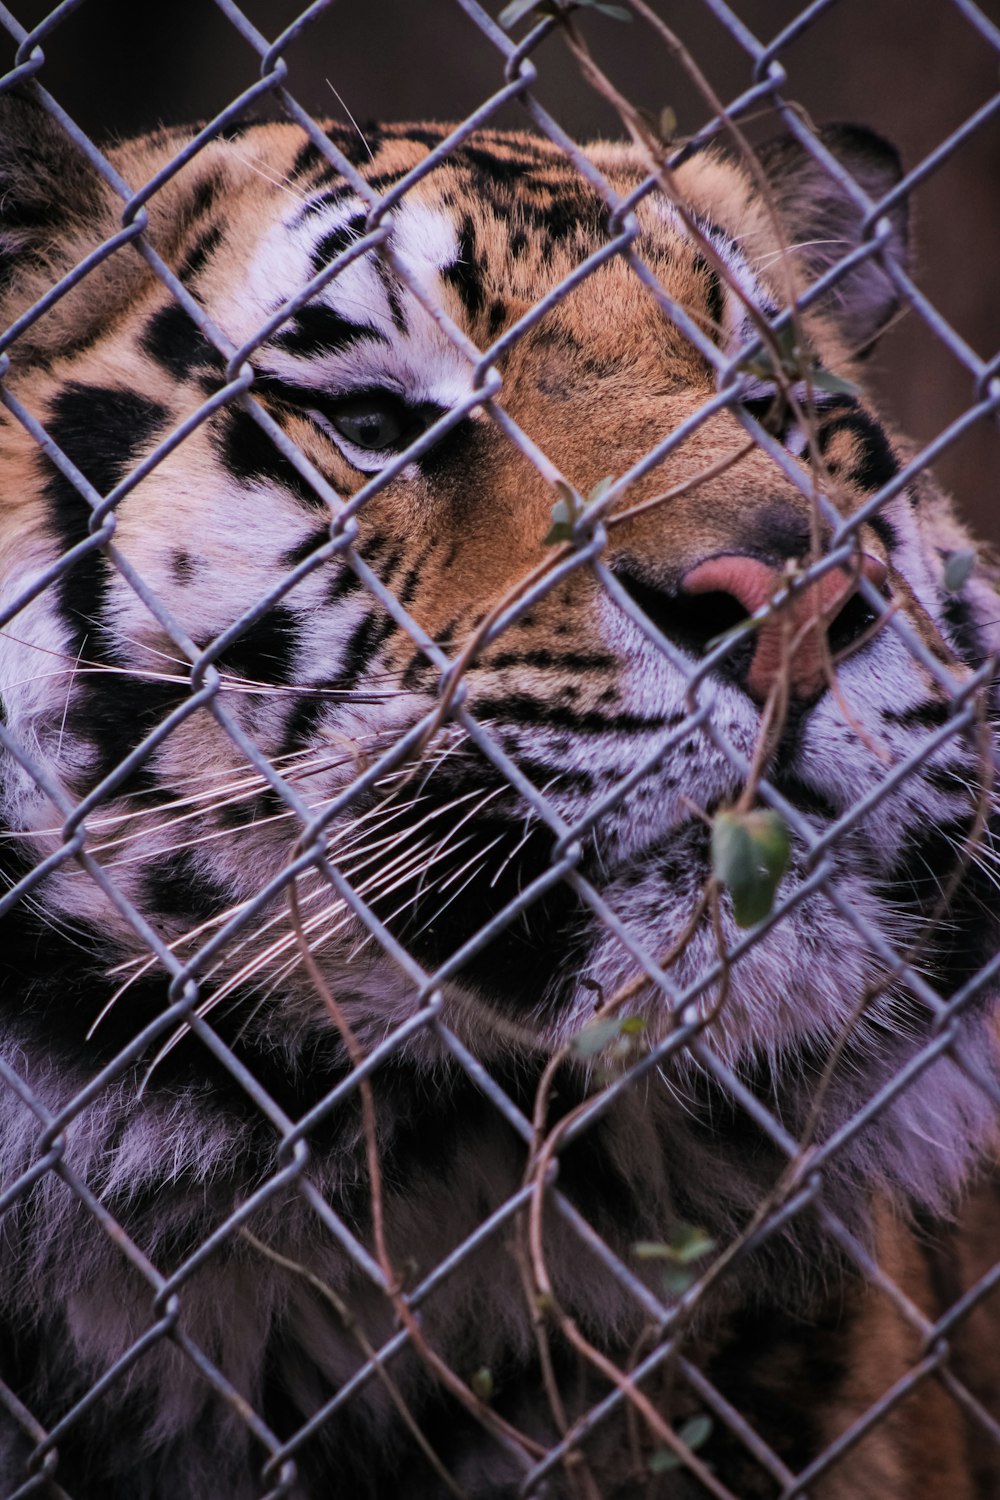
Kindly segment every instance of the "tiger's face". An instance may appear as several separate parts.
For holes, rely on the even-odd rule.
[[[995,591],[982,568],[950,593],[942,570],[968,539],[863,397],[808,372],[849,374],[892,303],[892,279],[873,254],[802,317],[811,360],[781,387],[742,353],[788,293],[859,237],[860,214],[812,162],[783,146],[772,151],[770,194],[743,166],[703,151],[675,172],[671,202],[630,148],[595,146],[590,160],[631,208],[615,227],[600,196],[552,146],[518,135],[477,137],[401,193],[394,188],[444,137],[437,128],[386,130],[358,170],[393,201],[368,245],[365,202],[291,126],[261,126],[207,148],[150,202],[149,241],[186,286],[210,326],[200,330],[130,246],[118,251],[13,345],[8,386],[59,450],[48,454],[9,411],[4,422],[4,606],[27,597],[5,627],[2,691],[8,730],[45,777],[8,758],[3,810],[21,870],[52,860],[21,920],[65,935],[88,980],[59,1024],[112,1051],[164,1008],[167,981],[149,946],[159,941],[201,986],[201,1007],[262,1048],[300,1048],[330,1025],[303,957],[305,943],[365,1043],[381,1038],[440,990],[446,1018],[480,1055],[558,1047],[624,987],[651,1040],[708,1013],[707,1048],[747,1076],[806,1077],[847,1036],[843,1114],[901,1065],[934,1021],[898,955],[945,1000],[980,966],[997,940],[983,812],[990,800],[982,665],[997,642]],[[747,943],[724,891],[709,899],[711,822],[760,772],[785,813],[792,848],[770,928]],[[989,1127],[986,1101],[947,1058],[899,1102],[885,1172],[950,1180]],[[95,183],[85,209],[68,193],[61,235],[74,256],[114,230],[110,193]],[[875,198],[892,177],[892,158],[874,137],[843,131],[829,142]],[[137,187],[178,149],[170,134],[121,148],[118,169]],[[569,547],[552,528],[558,476],[596,504]],[[6,322],[59,271],[35,257],[13,279]],[[62,823],[82,801],[88,866],[66,855]],[[776,607],[717,651],[718,639],[777,599]],[[416,1031],[413,1052],[434,1060],[433,1043]],[[766,424],[749,440],[742,411]]]

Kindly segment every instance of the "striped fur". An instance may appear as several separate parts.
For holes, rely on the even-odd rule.
[[[225,713],[313,811],[321,812],[434,705],[438,670],[363,584],[370,569],[428,637],[454,656],[511,587],[543,558],[554,492],[484,410],[472,410],[357,510],[357,569],[328,547],[330,511],[314,487],[235,399],[205,419],[116,506],[113,548],[160,604],[153,614],[109,553],[86,549],[89,510],[70,481],[8,412],[0,430],[4,607],[72,546],[82,551],[9,621],[0,658],[5,727],[45,779],[8,755],[0,784],[5,878],[11,885],[60,850],[62,818],[191,695],[182,637],[202,651],[243,620],[216,658]],[[809,1121],[818,1077],[832,1066],[818,1136],[834,1133],[916,1056],[934,1020],[877,951],[917,946],[914,964],[947,999],[996,951],[996,860],[982,730],[957,732],[896,778],[953,710],[928,661],[967,679],[998,646],[996,576],[982,559],[959,593],[944,587],[943,566],[970,541],[929,477],[916,474],[860,530],[859,547],[888,568],[889,594],[927,659],[886,626],[839,663],[838,687],[795,705],[767,774],[817,833],[864,804],[828,854],[842,908],[813,889],[737,961],[704,1044],[798,1138]],[[709,874],[706,816],[738,797],[744,777],[716,741],[685,724],[688,664],[732,619],[698,616],[681,598],[688,571],[718,554],[801,561],[818,539],[809,499],[760,448],[711,480],[610,530],[604,557],[630,609],[580,568],[481,647],[462,677],[467,708],[567,825],[589,818],[576,870],[652,957],[681,934]],[[362,253],[252,352],[257,399],[334,491],[348,498],[472,392],[472,365],[431,312],[432,303],[484,350],[606,239],[604,207],[556,149],[528,136],[481,133],[403,195],[390,214],[394,258]],[[685,319],[733,353],[753,334],[747,303],[775,313],[788,280],[817,278],[859,236],[860,216],[803,153],[784,141],[763,152],[781,227],[746,169],[706,150],[677,171],[688,219],[656,192],[639,202],[636,250],[680,315],[673,321],[622,258],[605,261],[498,358],[502,408],[582,492],[631,466],[714,395],[714,368],[683,332]],[[690,1355],[795,1471],[805,1467],[920,1358],[919,1339],[807,1209],[724,1277],[690,1329]],[[110,1073],[65,1126],[61,1159],[167,1277],[284,1164],[275,1127],[200,1039],[170,1026]],[[414,767],[404,762],[329,822],[327,855],[411,958],[431,972],[550,868],[554,833],[452,719]],[[196,707],[103,794],[86,819],[86,848],[158,938],[186,961],[289,865],[301,826],[208,706]],[[131,247],[117,251],[21,336],[7,385],[98,495],[106,495],[225,380],[224,361]],[[283,1441],[298,1432],[363,1362],[356,1339],[310,1282],[257,1248],[307,1267],[379,1345],[394,1329],[392,1310],[291,1181],[273,1193],[177,1286],[180,1325]],[[260,125],[208,146],[151,199],[149,240],[236,347],[365,231],[364,206],[294,126]],[[720,1245],[745,1226],[784,1168],[783,1155],[705,1064],[679,1057],[622,1097],[560,1161],[560,1186],[616,1253],[661,1286],[631,1248],[693,1222]],[[79,862],[59,860],[3,918],[3,1057],[53,1115],[165,1011],[169,986],[144,937]],[[983,1187],[956,1229],[947,1216],[994,1142],[995,1106],[968,1073],[944,1055],[922,1070],[824,1164],[823,1202],[931,1316],[972,1277],[996,1209]],[[148,1285],[66,1184],[44,1173],[12,1198],[0,1268],[0,1372],[48,1428],[161,1316]],[[579,1032],[600,998],[632,983],[643,1044],[666,1036],[671,1017],[577,884],[558,880],[448,978],[442,1016],[529,1116],[544,1059]],[[520,1187],[524,1145],[429,1028],[420,1029],[373,1075],[389,1247],[417,1281]],[[57,1478],[75,1498],[238,1500],[265,1493],[263,1450],[177,1345],[164,1341],[122,1371],[60,1440]],[[293,1121],[317,1107],[351,1070],[280,894],[217,940],[198,971],[205,1014],[227,1047]],[[2,123],[4,325],[116,227],[113,196],[30,103],[7,98]],[[463,1379],[490,1370],[496,1410],[546,1444],[556,1441],[508,1224],[466,1256],[421,1308],[426,1337]],[[1000,1477],[959,1426],[946,1388],[927,1380],[809,1490],[818,1497],[996,1494]],[[371,1380],[296,1449],[297,1497],[443,1494],[379,1380]],[[329,989],[365,1049],[416,1013],[414,982],[312,866],[297,881],[301,921]],[[863,396],[816,390],[813,436],[786,420],[776,436],[804,471],[819,447],[833,501],[846,516],[901,471],[909,453]],[[421,1428],[464,1493],[490,1500],[518,1494],[519,1466],[434,1384],[410,1350],[390,1365]],[[555,1214],[545,1241],[558,1297],[605,1352],[624,1366],[644,1339],[644,1311]],[[350,1233],[370,1245],[371,1221],[358,1093],[346,1091],[308,1129],[309,1178]],[[806,320],[826,368],[848,374],[891,310],[892,278],[867,259]],[[585,1447],[601,1495],[694,1497],[705,1490],[682,1470],[651,1479],[624,1423],[601,1424]],[[735,414],[723,408],[628,490],[629,507],[683,484],[746,439]],[[438,126],[332,136],[376,188],[387,190],[443,138]],[[717,732],[749,758],[761,723],[738,646],[712,678]],[[10,1088],[0,1092],[3,1180],[14,1184],[38,1156],[39,1120]],[[757,1459],[717,1420],[703,1456],[741,1497],[777,1493]],[[840,129],[826,140],[874,195],[893,179],[893,153],[865,131]],[[996,1086],[990,993],[980,993],[956,1022],[960,1047]],[[138,186],[169,161],[188,136],[163,131],[116,149],[117,169]],[[706,916],[669,970],[680,991],[716,963],[719,936]],[[955,1352],[958,1372],[990,1402],[988,1311]],[[622,193],[645,175],[631,148],[598,143],[590,158]],[[0,1416],[0,1484],[16,1489],[32,1441]],[[677,1422],[705,1409],[697,1389],[677,1375],[648,1389]],[[571,1415],[603,1395],[556,1345]],[[557,1082],[559,1110],[583,1098],[592,1080],[568,1063]],[[762,378],[745,392],[750,411],[771,420],[774,390]],[[778,895],[790,897],[811,873],[799,846]],[[261,610],[259,600],[295,567],[300,580]],[[536,1494],[576,1493],[558,1469]],[[673,644],[672,658],[649,636],[639,612]],[[742,936],[723,901],[723,940]]]

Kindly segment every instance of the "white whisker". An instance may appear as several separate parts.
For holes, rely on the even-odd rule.
[[[357,122],[340,94],[327,76],[325,81],[347,117],[368,153],[370,159],[374,162],[375,158],[367,141]]]
[[[282,191],[299,203],[306,206],[311,200],[309,196],[291,187],[289,183],[280,179],[268,172],[250,157],[238,150],[232,140],[227,140],[227,148],[229,152],[257,175]]]

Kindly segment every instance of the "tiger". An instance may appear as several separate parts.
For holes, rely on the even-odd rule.
[[[667,167],[640,139],[575,148],[516,130],[255,122],[208,138],[171,126],[88,155],[27,89],[2,95],[2,473],[2,1188],[0,1473],[5,1493],[107,1500],[507,1497],[984,1497],[999,1494],[997,1307],[983,1295],[996,1249],[995,803],[997,566],[864,390],[864,358],[895,310],[909,239],[896,150],[861,125],[767,140],[750,156],[723,141],[694,143]],[[747,840],[760,894],[760,829],[788,846],[749,921],[718,853],[723,822]]]

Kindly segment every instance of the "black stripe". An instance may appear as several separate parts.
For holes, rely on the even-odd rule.
[[[140,348],[178,381],[185,381],[196,372],[222,375],[224,368],[223,358],[207,340],[187,313],[179,304],[171,302],[154,314],[141,335]]]
[[[307,358],[338,353],[365,339],[385,345],[389,342],[385,334],[369,323],[356,323],[344,318],[327,303],[310,302],[300,309],[291,321],[272,341],[275,347],[293,355]]]
[[[125,474],[138,452],[167,420],[168,410],[152,398],[131,390],[69,382],[53,397],[46,420],[47,429],[64,454],[71,459],[100,494],[106,495]],[[74,488],[67,499],[74,517],[72,542],[67,536],[67,544],[71,545],[86,533],[86,526],[80,527],[79,520],[90,511]]]
[[[707,304],[713,332],[717,331],[721,333],[724,329],[725,299],[720,277],[714,268],[707,267]]]
[[[976,775],[974,767],[952,766],[932,763],[923,767],[919,774],[931,787],[947,796],[958,796],[969,800],[974,793],[969,788],[975,786]]]
[[[947,594],[941,609],[951,637],[961,659],[970,665],[977,666],[985,659],[986,653],[978,630],[970,603],[961,594]]]
[[[375,123],[365,122],[360,130],[330,126],[325,132],[328,138],[346,160],[354,166],[364,166],[379,149],[383,140],[382,128]],[[323,167],[331,172],[335,171],[328,158],[318,145],[310,139],[299,151],[293,164],[291,175],[293,179],[309,174],[317,167]]]
[[[408,327],[402,300],[402,287],[394,271],[380,259],[376,258],[372,263],[385,292],[394,326],[398,332],[405,334]]]
[[[218,661],[219,670],[252,680],[273,683],[293,683],[297,676],[297,658],[300,641],[300,621],[293,611],[283,604],[273,606],[247,628]]]
[[[1000,929],[991,864],[1000,831],[1000,822],[993,820],[984,836],[988,845],[965,864],[961,882],[942,917],[926,936],[929,940],[925,971],[945,1000],[958,987],[968,981],[995,952]],[[881,884],[881,894],[890,907],[903,908],[926,920],[936,913],[944,888],[959,866],[970,826],[970,819],[917,830],[909,837],[895,866]]]
[[[536,824],[525,837],[525,809],[513,799],[496,799],[455,832],[455,847],[449,851],[449,837],[476,798],[456,809],[449,805],[466,790],[487,793],[497,774],[485,765],[472,768],[464,761],[462,780],[441,774],[425,784],[423,797],[399,824],[400,833],[408,819],[421,823],[418,838],[425,849],[438,852],[437,863],[424,874],[419,870],[386,896],[373,895],[372,907],[419,962],[432,969],[456,952],[539,875],[550,868],[554,838],[550,829]],[[559,880],[467,962],[461,973],[473,992],[513,1015],[539,1017],[558,1012],[574,984],[594,930],[580,899],[570,886]],[[477,868],[475,850],[484,850],[482,868]],[[457,875],[454,885],[441,889],[451,875]]]
[[[330,539],[328,528],[323,527],[306,535],[300,542],[280,555],[279,564],[282,569],[290,571],[294,569],[324,546]]]
[[[254,483],[272,481],[312,508],[329,515],[327,504],[277,447],[270,437],[246,410],[236,405],[224,408],[209,423],[212,441],[219,455],[225,474]],[[233,525],[239,525],[238,491],[234,496]]]
[[[820,452],[825,455],[834,436],[845,431],[851,435],[855,444],[855,457],[846,477],[859,488],[868,493],[878,490],[890,481],[898,472],[899,466],[885,431],[852,397],[840,396],[823,402],[818,412],[820,423],[818,437]]]
[[[474,173],[487,181],[490,189],[484,195],[487,201],[491,199],[497,188],[501,187],[525,194],[532,185],[537,191],[537,184],[530,181],[535,175],[535,169],[552,165],[541,152],[532,150],[524,143],[520,143],[515,147],[505,147],[502,153],[465,145],[457,155],[459,160],[473,169]]]
[[[142,878],[145,894],[142,907],[158,919],[180,919],[192,927],[213,916],[229,904],[230,895],[206,874],[203,858],[198,850],[175,849],[164,855],[151,855],[143,869]],[[126,1009],[133,1012],[134,1027],[134,1012],[130,1001],[126,1001]]]
[[[510,314],[508,306],[502,299],[496,298],[490,303],[487,328],[487,335],[490,342],[496,339],[506,326],[510,318]]]
[[[361,589],[362,585],[358,576],[346,562],[340,562],[337,571],[328,586],[326,594],[326,601],[330,604],[335,604]]]
[[[652,733],[662,730],[666,722],[665,717],[645,717],[629,714],[605,715],[591,711],[580,713],[525,694],[512,694],[501,699],[480,699],[476,705],[477,716],[493,719],[501,723],[535,724],[555,728],[564,728],[580,734],[619,733]]]
[[[187,211],[192,219],[202,218],[212,210],[221,196],[228,191],[228,178],[220,170],[206,174],[199,182],[192,193]]]
[[[898,535],[895,527],[886,516],[878,513],[868,518],[866,523],[882,543],[888,553],[892,553],[898,546]]]
[[[485,305],[484,275],[479,256],[475,228],[470,216],[464,215],[462,222],[456,259],[441,272],[442,280],[456,290],[470,319],[476,317]]]
[[[112,490],[168,418],[166,408],[137,392],[71,383],[55,395],[44,420],[51,437],[102,496]],[[84,690],[74,693],[65,720],[67,732],[95,746],[99,754],[90,779],[97,780],[115,767],[154,724],[184,695],[186,688],[116,672],[90,674]],[[62,576],[58,586],[59,609],[69,632],[69,652],[116,669],[127,664],[106,620],[113,569],[101,553],[93,551]],[[67,551],[87,536],[91,508],[72,484],[43,457],[39,456],[51,525],[60,550]]]
[[[518,765],[521,772],[539,788],[551,787],[554,782],[558,789],[569,788],[584,793],[593,791],[596,784],[596,777],[589,772],[576,768],[568,768],[519,756]]]
[[[824,792],[792,773],[782,769],[783,765],[793,763],[797,758],[797,746],[786,749],[783,742],[780,753],[780,764],[773,775],[774,784],[784,797],[799,811],[814,816],[827,825],[836,821],[840,811],[834,802]]]
[[[391,617],[379,607],[373,606],[354,629],[343,652],[339,679],[345,691],[355,688],[362,683],[379,652],[397,628]]]
[[[342,253],[364,235],[366,222],[364,212],[352,216],[346,223],[326,232],[318,241],[311,252],[311,266],[314,274],[318,274],[328,266]],[[334,193],[327,193],[312,201],[305,212],[312,217],[325,208],[335,207],[345,196],[342,190]]]
[[[215,225],[200,235],[178,270],[178,276],[183,281],[188,281],[196,278],[222,240],[223,232],[221,226]]]
[[[596,232],[601,214],[595,200],[589,200],[578,193],[571,196],[553,197],[537,209],[539,226],[552,241],[559,243],[567,239],[580,228],[588,235]]]
[[[616,668],[615,658],[602,653],[567,652],[561,653],[537,648],[521,652],[511,651],[499,653],[494,657],[484,658],[484,663],[497,670],[513,667],[526,666],[547,670],[558,669],[573,672],[608,671]]]
[[[826,1433],[824,1417],[835,1407],[854,1366],[854,1339],[864,1339],[864,1328],[852,1328],[851,1288],[838,1282],[826,1300],[807,1317],[786,1312],[771,1298],[765,1306],[739,1309],[725,1323],[725,1336],[708,1366],[706,1374],[755,1431],[763,1436],[793,1471],[804,1469],[821,1452]],[[771,1500],[776,1493],[773,1483],[723,1422],[716,1422],[703,1454],[725,1484],[747,1500]]]
[[[900,710],[889,708],[882,708],[882,716],[885,721],[905,726],[915,726],[929,728],[938,727],[946,722],[952,714],[954,706],[952,702],[931,699]],[[933,766],[927,769],[934,770]]]

